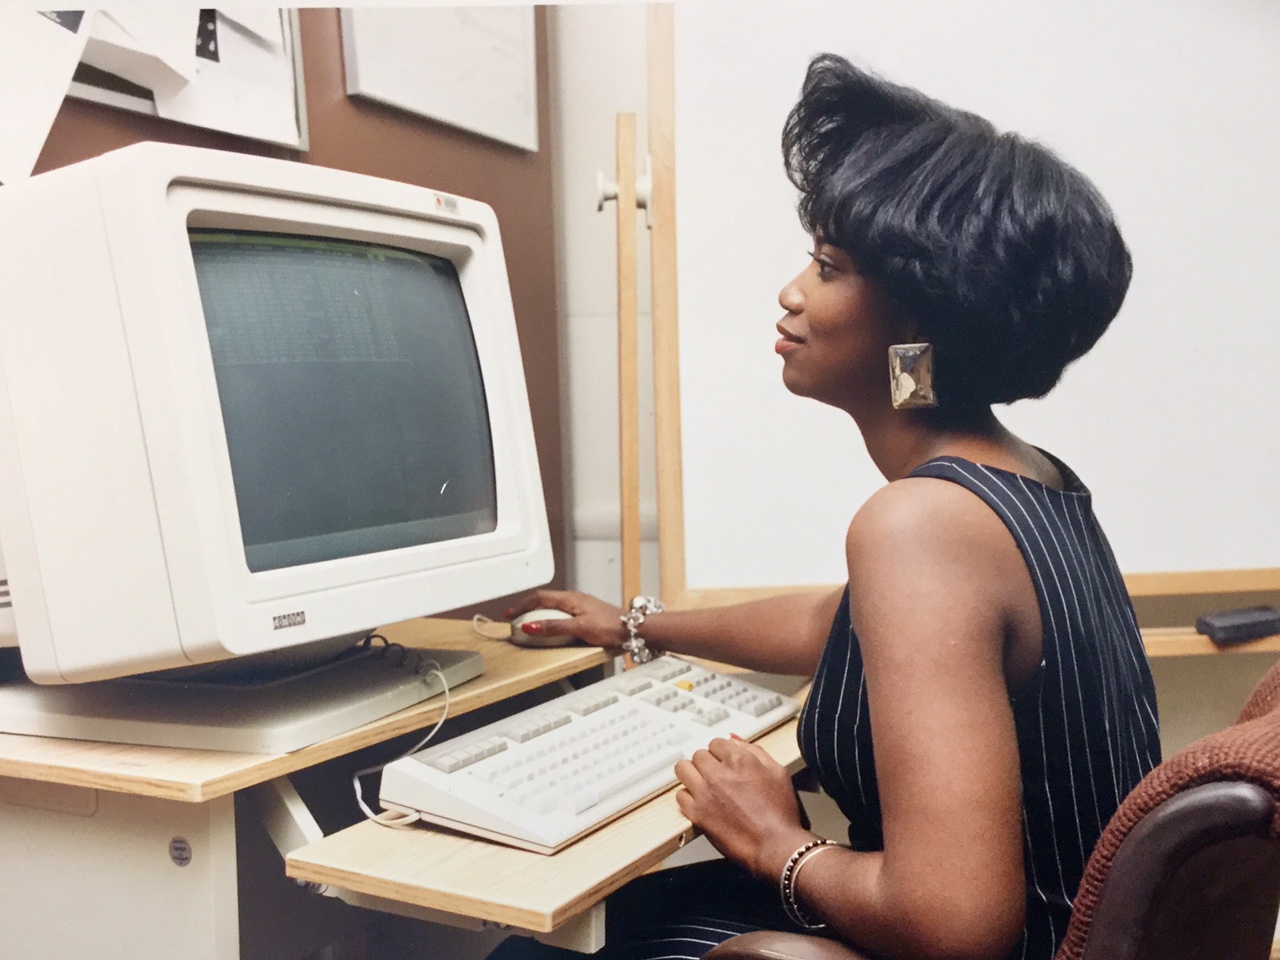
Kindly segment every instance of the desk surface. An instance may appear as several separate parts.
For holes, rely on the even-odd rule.
[[[286,856],[286,874],[294,879],[319,882],[368,895],[540,932],[549,932],[670,856],[694,835],[692,827],[678,810],[672,789],[551,856],[520,850],[422,825],[394,829],[367,821],[308,845]],[[792,720],[757,741],[793,773],[802,766],[796,739],[796,722]]]
[[[0,776],[73,785],[181,801],[204,802],[431,725],[440,717],[444,702],[436,698],[309,747],[277,756],[112,744],[0,733]],[[580,646],[540,650],[522,650],[504,641],[483,639],[474,633],[469,622],[419,619],[381,630],[390,640],[410,646],[478,649],[485,658],[485,673],[450,692],[450,716],[473,710],[607,662],[608,657],[598,649]]]
[[[318,744],[283,755],[257,755],[110,744],[0,733],[0,775],[200,803],[427,726],[437,720],[443,705],[435,699]],[[423,619],[396,625],[383,630],[394,641],[416,646],[465,647],[479,649],[486,659],[486,673],[455,690],[450,709],[456,716],[605,662],[605,655],[592,648],[576,647],[532,651],[515,648],[506,642],[478,639],[467,622]],[[1280,652],[1280,635],[1222,650],[1189,628],[1157,628],[1142,631],[1149,657]]]

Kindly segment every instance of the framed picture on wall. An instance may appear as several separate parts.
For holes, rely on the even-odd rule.
[[[347,93],[391,106],[530,151],[538,150],[536,43],[533,7],[505,7],[353,8],[340,12]]]

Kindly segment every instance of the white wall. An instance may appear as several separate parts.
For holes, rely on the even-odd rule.
[[[804,265],[806,245],[780,158],[779,133],[813,54],[828,49],[1047,144],[1093,179],[1113,207],[1134,255],[1134,278],[1126,301],[1111,330],[1047,398],[998,409],[1011,430],[1063,457],[1094,491],[1097,512],[1125,572],[1280,567],[1280,512],[1273,509],[1280,480],[1280,435],[1268,425],[1269,412],[1280,407],[1280,339],[1275,336],[1280,252],[1280,57],[1280,6],[1270,0],[1079,0],[1067,5],[1013,0],[741,0],[676,4],[676,113],[680,342],[687,582],[690,588],[833,582],[844,575],[841,532],[861,503],[883,483],[848,417],[786,393],[773,349],[777,289]],[[804,511],[779,508],[803,490]],[[724,496],[724,477],[735,477],[734,497]]]
[[[552,63],[552,140],[554,153],[562,345],[562,394],[564,398],[567,514],[571,519],[570,556],[565,559],[570,585],[615,601],[620,600],[616,246],[616,215],[613,202],[597,213],[597,171],[613,182],[615,117],[620,111],[637,113],[638,156],[645,156],[646,102],[646,10],[643,4],[582,4],[552,7],[549,15]],[[637,237],[641,355],[641,441],[645,452],[642,481],[643,572],[646,592],[656,592],[656,516],[652,458],[652,377],[648,363],[649,321],[648,239],[641,214]]]
[[[565,412],[567,513],[572,519],[570,556],[566,558],[571,585],[606,597],[619,598],[617,429],[615,217],[612,205],[596,213],[596,171],[612,172],[614,116],[619,110],[637,112],[642,156],[645,126],[646,14],[643,4],[558,6],[551,10],[553,143],[555,151]],[[1268,654],[1218,658],[1180,658],[1155,662],[1166,755],[1232,721],[1250,689],[1275,657]],[[656,591],[655,509],[651,453],[646,460],[643,490],[646,591]],[[642,344],[648,340],[647,236],[639,236]],[[652,407],[643,407],[642,428],[646,452],[652,441]],[[736,7],[749,8],[756,0],[741,0]],[[647,369],[641,393],[649,397]],[[767,49],[771,38],[761,37],[759,49]],[[776,162],[772,149],[764,162]],[[793,265],[779,266],[780,277]],[[681,10],[694,0],[681,0]]]
[[[1267,509],[1280,468],[1280,442],[1258,424],[1258,412],[1275,407],[1277,339],[1269,333],[1275,280],[1259,262],[1280,246],[1275,190],[1277,111],[1269,92],[1279,69],[1264,51],[1280,22],[1268,0],[1176,0],[1181,16],[1169,21],[1154,0],[1090,1],[1075,15],[1029,7],[916,0],[892,9],[842,0],[802,7],[763,0],[678,2],[678,141],[687,554],[690,587],[833,581],[843,565],[837,529],[880,481],[845,417],[785,394],[770,349],[778,288],[800,264],[804,248],[777,150],[777,132],[802,75],[804,55],[825,45],[861,58],[878,51],[874,65],[948,96],[1061,147],[1101,183],[1121,214],[1138,262],[1133,291],[1115,327],[1048,400],[1007,409],[1009,424],[1072,462],[1098,494],[1097,506],[1127,571],[1272,565],[1280,514]],[[640,4],[555,7],[554,131],[561,221],[561,302],[564,313],[567,484],[573,548],[562,561],[577,584],[613,596],[617,577],[617,513],[613,207],[595,212],[595,172],[613,169],[613,113],[632,109],[645,127],[645,7]],[[827,468],[802,473],[811,505],[803,522],[770,508],[817,448]],[[1030,57],[1024,93],[991,79]],[[650,461],[646,461],[644,512],[650,537],[654,515]],[[926,44],[952,58],[928,74]],[[642,323],[647,320],[647,265],[640,265]],[[724,497],[724,474],[743,478],[735,497]],[[762,524],[771,522],[768,552],[756,548]],[[936,13],[923,27],[910,14],[927,8]],[[763,432],[770,455],[760,457],[753,442]],[[989,20],[1003,9],[1002,35]],[[1243,352],[1257,367],[1238,366]]]

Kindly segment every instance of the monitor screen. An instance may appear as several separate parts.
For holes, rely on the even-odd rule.
[[[371,243],[260,232],[192,229],[190,239],[222,411],[247,566],[253,573],[490,533],[497,527],[497,495],[490,425],[477,351],[456,265],[443,257]]]

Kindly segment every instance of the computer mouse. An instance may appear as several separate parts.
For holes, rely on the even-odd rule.
[[[521,628],[523,624],[536,621],[558,619],[570,619],[572,615],[561,610],[548,608],[538,608],[522,614],[511,620],[511,643],[524,647],[552,647],[565,646],[574,643],[576,638],[569,636],[544,636],[525,634]]]

